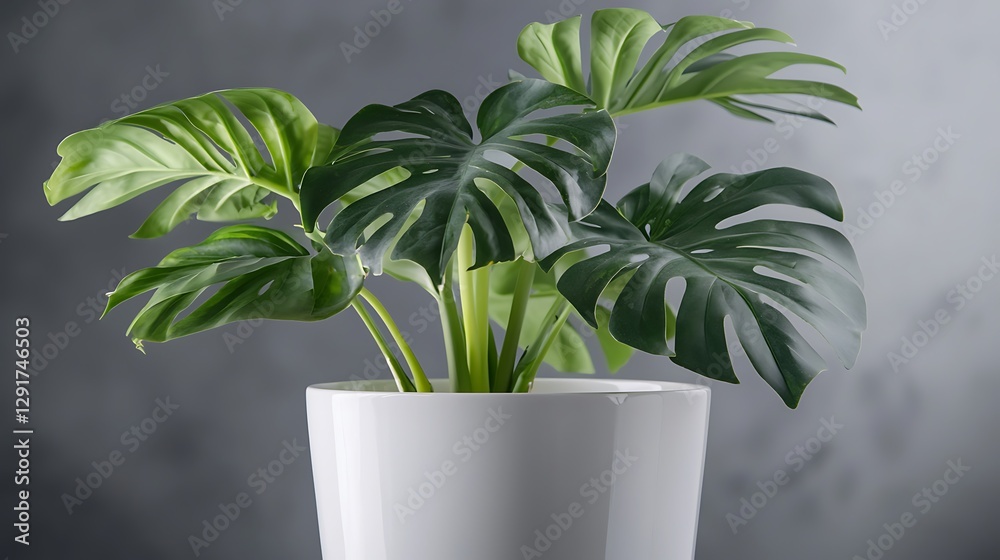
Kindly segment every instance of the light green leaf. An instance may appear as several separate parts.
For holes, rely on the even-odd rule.
[[[635,71],[635,67],[647,42],[655,35],[662,31],[661,27],[651,15],[641,10],[627,9],[597,10],[592,17],[591,42],[591,64],[592,97],[599,107],[610,107],[613,100],[621,96]]]
[[[793,40],[781,31],[755,28],[750,23],[712,16],[689,16],[662,27],[647,12],[631,9],[597,10],[592,17],[590,47],[590,96],[598,106],[617,116],[688,101],[707,100],[740,117],[771,122],[761,111],[787,113],[829,122],[826,116],[814,110],[789,109],[790,100],[782,98],[775,104],[754,100],[763,95],[783,96],[801,94],[858,107],[857,98],[842,88],[822,82],[770,78],[778,71],[793,65],[820,65],[844,70],[840,65],[824,58],[788,52],[767,52],[736,55],[729,51],[736,47],[763,41],[790,44]],[[547,79],[560,84],[579,84],[584,69],[574,63],[579,58],[579,23],[574,19],[547,25],[535,23],[526,27],[518,41],[520,57]],[[654,37],[663,35],[660,47],[652,47]],[[653,49],[647,60],[641,63],[643,51]]]
[[[597,310],[597,316],[598,326],[596,333],[598,340],[604,354],[608,368],[613,373],[619,371],[631,358],[634,353],[633,348],[616,340],[610,332],[608,325],[610,317],[610,310],[600,305]],[[672,337],[672,333],[668,333],[668,339]],[[675,323],[671,322],[667,325],[672,325]]]
[[[529,24],[519,36],[517,45],[519,54],[523,59],[532,59],[539,71],[548,81],[565,86],[578,92],[586,94],[586,85],[582,70],[580,42],[579,38],[581,17],[576,16],[551,25],[536,23]]]
[[[231,221],[273,216],[277,209],[273,194],[294,198],[305,170],[316,162],[327,162],[338,133],[334,128],[319,125],[311,113],[293,96],[275,89],[230,89],[161,105],[69,136],[57,147],[62,159],[45,186],[46,198],[53,205],[86,192],[60,219],[71,220],[112,208],[160,187],[179,183],[140,227],[134,237],[157,237],[170,231],[193,214],[205,221]],[[262,140],[263,148],[255,147],[255,134]],[[243,125],[241,117],[250,123],[250,129]]]

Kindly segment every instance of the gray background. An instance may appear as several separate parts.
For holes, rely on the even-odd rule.
[[[272,324],[215,331],[137,353],[123,335],[136,305],[96,322],[85,310],[87,299],[107,290],[120,272],[152,265],[171,248],[203,238],[213,225],[190,222],[168,237],[146,242],[126,238],[156,202],[151,196],[98,217],[60,224],[42,197],[41,184],[56,161],[55,145],[67,134],[116,116],[114,101],[140,85],[150,66],[169,74],[137,104],[139,108],[220,88],[260,85],[282,88],[299,96],[322,121],[338,126],[366,102],[396,103],[432,87],[474,97],[480,81],[501,81],[509,67],[527,70],[517,59],[513,40],[524,25],[560,12],[560,2],[403,0],[404,10],[348,64],[339,46],[387,2],[243,1],[220,15],[212,1],[127,2],[71,1],[16,53],[8,43],[2,50],[0,159],[4,174],[0,245],[4,334],[10,338],[15,315],[30,315],[38,344],[76,322],[80,332],[34,375],[33,554],[14,549],[12,558],[190,558],[189,536],[247,485],[247,477],[276,457],[285,442],[305,443],[304,387],[361,373],[378,353],[355,317],[346,315],[318,325]],[[723,170],[742,165],[768,144],[767,166],[792,165],[827,177],[839,187],[851,224],[897,179],[907,187],[856,239],[870,304],[870,326],[858,366],[849,373],[836,366],[816,380],[797,411],[789,411],[743,363],[741,387],[713,384],[714,401],[699,538],[698,559],[851,559],[907,511],[919,520],[884,558],[996,558],[995,507],[1000,497],[996,353],[1000,280],[970,283],[979,292],[959,309],[950,292],[971,279],[998,250],[996,162],[1000,42],[991,23],[1000,18],[1000,5],[986,0],[903,2],[913,13],[894,31],[879,29],[893,14],[894,0],[719,0],[660,3],[631,1],[666,22],[690,13],[723,13],[789,32],[804,51],[834,58],[849,67],[848,77],[819,73],[859,94],[866,111],[827,106],[840,127],[808,123],[792,132],[734,119],[706,102],[627,117],[611,174],[610,199],[645,181],[663,155],[691,151]],[[310,468],[305,455],[287,468],[200,557],[211,558],[320,558]],[[60,498],[121,444],[120,434],[150,415],[159,397],[181,405],[85,502],[68,513]],[[829,418],[844,426],[735,535],[728,518],[777,470],[793,471],[786,455],[807,444]],[[372,286],[402,318],[431,371],[443,371],[437,326],[422,331],[406,319],[432,302],[417,289],[379,280]],[[887,357],[941,309],[949,319],[909,363],[894,370]],[[972,467],[926,514],[912,503],[912,496],[941,478],[951,460]],[[661,359],[638,357],[620,376],[691,381],[694,376]],[[903,165],[932,146],[941,127],[959,136],[918,179]],[[0,31],[15,32],[40,8],[35,1],[7,0],[0,9]],[[612,3],[565,1],[561,9],[588,13]],[[7,444],[1,460],[6,474],[12,459]],[[224,332],[245,342],[227,345]]]

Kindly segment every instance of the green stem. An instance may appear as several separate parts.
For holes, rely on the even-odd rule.
[[[319,229],[313,228],[312,231],[306,231],[305,234],[311,240],[321,245],[325,245],[325,238],[324,240],[325,233]],[[304,230],[306,229],[302,215],[301,203],[297,193],[293,196],[288,196],[296,210],[300,216],[300,221]]]
[[[489,355],[490,347],[496,343],[490,340],[491,335],[489,314],[490,272],[490,266],[485,266],[473,272],[476,314],[477,321],[475,334],[478,338],[478,361],[474,367],[470,368],[473,378],[473,384],[475,392],[490,392]]]
[[[501,352],[498,360],[496,376],[493,388],[494,392],[509,392],[518,350],[523,323],[525,318],[535,274],[535,264],[521,260],[516,264],[518,271],[509,318]]]
[[[326,246],[326,242],[324,238],[324,232],[317,229],[315,229],[311,232],[307,232],[306,235],[309,239],[317,243],[321,246]]]
[[[362,288],[360,295],[375,311],[386,326],[394,341],[402,353],[413,376],[415,386],[418,392],[433,392],[433,389],[419,361],[402,333],[386,308],[375,295],[366,288]]]
[[[483,322],[480,316],[485,309],[480,308],[480,299],[477,292],[482,282],[479,278],[480,271],[469,270],[474,266],[474,240],[471,228],[465,226],[462,232],[457,253],[459,286],[467,355],[467,363],[471,384],[471,392],[489,392],[488,369],[483,370],[483,366],[487,364],[488,356],[485,335],[482,331]]]
[[[401,365],[396,357],[391,351],[382,334],[378,329],[372,318],[363,305],[358,299],[354,299],[351,305],[357,312],[373,337],[386,360],[400,392],[416,392],[415,387],[407,376]]]
[[[563,299],[560,304],[561,309],[552,326],[548,329],[543,329],[541,338],[545,340],[536,340],[535,344],[541,343],[540,351],[526,367],[518,377],[514,388],[512,392],[517,393],[525,393],[529,391],[537,373],[545,357],[557,338],[560,331],[567,321],[573,308]]]
[[[451,266],[445,275],[441,298],[438,301],[448,365],[449,375],[453,392],[469,392],[471,389],[462,322],[458,311],[453,288]]]

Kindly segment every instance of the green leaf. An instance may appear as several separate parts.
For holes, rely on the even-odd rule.
[[[353,258],[344,259],[327,251],[312,255],[294,239],[279,231],[251,225],[235,225],[219,229],[201,243],[171,252],[155,267],[140,270],[125,277],[110,296],[105,313],[126,301],[150,291],[154,294],[131,324],[128,334],[138,341],[162,342],[235,322],[252,319],[271,319],[309,321],[325,319],[345,309],[361,289],[364,277],[360,264]],[[181,317],[205,291],[214,286],[219,287],[216,292]]]
[[[651,15],[640,10],[631,9],[597,10],[592,17],[591,40],[591,61],[592,97],[599,107],[610,107],[613,100],[619,98],[635,71],[635,67],[647,42],[655,35],[662,31],[661,27]]]
[[[857,98],[840,87],[817,81],[772,79],[775,72],[794,65],[828,66],[843,70],[839,64],[823,58],[791,52],[767,52],[736,55],[729,51],[736,47],[762,41],[791,44],[793,40],[784,33],[771,29],[756,29],[750,23],[712,16],[689,16],[662,27],[647,12],[631,9],[597,10],[592,17],[590,45],[590,97],[602,108],[617,116],[693,100],[708,100],[740,117],[758,120],[772,121],[757,110],[792,114],[829,122],[826,116],[812,109],[789,109],[785,98],[774,104],[748,100],[745,96],[802,94],[858,107]],[[587,90],[579,87],[583,74],[582,63],[578,64],[580,44],[579,22],[575,18],[549,25],[534,23],[525,28],[518,40],[518,50],[522,59],[549,81],[570,86],[584,94]],[[653,49],[653,37],[664,35],[661,45]],[[655,49],[641,65],[643,51]]]
[[[395,242],[391,258],[419,263],[438,286],[458,244],[459,234],[467,222],[475,236],[475,267],[514,259],[517,255],[505,217],[479,183],[490,181],[515,203],[517,214],[530,239],[534,255],[541,258],[559,248],[566,239],[565,220],[553,214],[540,191],[501,156],[512,158],[532,170],[560,195],[572,220],[585,216],[598,205],[605,187],[605,175],[615,140],[615,127],[606,111],[535,116],[538,111],[593,105],[585,96],[559,85],[537,79],[508,84],[491,93],[481,105],[476,123],[483,139],[477,144],[459,101],[448,93],[433,90],[394,107],[371,105],[361,110],[344,127],[338,144],[349,147],[331,165],[312,168],[306,175],[301,194],[304,226],[311,231],[322,210],[379,175],[403,167],[409,175],[399,182],[356,200],[334,216],[325,237],[333,253],[347,255],[358,252],[365,266],[378,275],[385,254]],[[576,152],[546,145],[543,135],[563,140]],[[408,220],[421,203],[419,218],[408,224]],[[382,135],[395,135],[396,139],[382,139]]]
[[[398,280],[412,282],[419,286],[436,298],[440,298],[440,286],[436,285],[424,269],[414,262],[406,259],[394,259],[390,257],[401,235],[397,235],[389,245],[382,262],[382,270]],[[379,175],[373,178],[341,198],[339,202],[344,207],[371,194],[381,191],[400,182],[409,176],[409,172],[401,167],[397,167]],[[403,232],[419,217],[423,204],[419,204],[404,223]],[[378,230],[376,223],[366,231],[366,237]]]
[[[596,331],[597,337],[605,357],[608,368],[613,373],[619,371],[631,358],[634,353],[633,348],[616,340],[610,332],[608,326],[611,310],[600,305],[597,309],[597,315],[598,327]],[[672,338],[672,333],[668,333],[667,339]],[[668,325],[676,324],[672,321]],[[669,306],[666,307],[669,313]]]
[[[290,94],[272,89],[236,89],[221,91],[162,105],[69,136],[57,147],[62,159],[45,186],[46,199],[53,205],[86,192],[60,219],[72,220],[118,206],[142,194],[167,185],[178,184],[133,235],[142,238],[162,236],[194,214],[202,221],[231,221],[273,216],[277,210],[273,194],[294,198],[303,174],[311,165],[327,162],[337,137],[337,130],[318,123],[305,106]],[[255,135],[263,142],[260,150],[255,145]]]
[[[608,251],[587,256],[564,271],[557,286],[591,325],[598,326],[598,301],[614,281],[626,274],[632,275],[615,298],[609,321],[609,332],[619,341],[649,353],[670,355],[677,364],[717,380],[736,382],[723,325],[729,316],[752,365],[790,407],[796,406],[805,387],[827,365],[789,318],[793,315],[813,328],[831,344],[844,366],[854,365],[867,319],[858,262],[848,240],[835,229],[812,223],[741,217],[744,213],[770,205],[787,205],[811,210],[838,222],[844,215],[834,188],[827,181],[804,172],[785,168],[744,175],[719,174],[706,178],[683,195],[683,186],[708,166],[693,156],[680,155],[667,159],[657,170],[652,181],[629,193],[616,208],[606,203],[573,228],[576,240],[540,263],[547,268],[568,253],[592,247],[607,247]],[[676,318],[676,355],[668,344],[667,283],[674,278],[683,280],[684,288]]]
[[[522,58],[536,60],[538,70],[548,81],[562,85],[586,95],[586,86],[582,70],[581,51],[579,37],[581,17],[577,16],[551,25],[536,23],[529,24],[519,36],[517,45],[519,54]]]

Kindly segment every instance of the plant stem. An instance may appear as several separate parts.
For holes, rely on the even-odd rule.
[[[416,389],[406,374],[398,360],[389,347],[370,315],[358,299],[354,299],[351,305],[357,312],[373,337],[386,360],[394,377],[398,388],[400,392],[415,392]]]
[[[535,264],[522,260],[516,264],[518,271],[509,318],[501,352],[498,361],[496,376],[493,388],[493,392],[508,392],[511,388],[511,384],[523,323],[525,318],[535,274]]]
[[[495,345],[495,341],[490,340],[492,333],[490,327],[489,309],[490,277],[490,266],[485,266],[474,271],[473,275],[477,324],[475,333],[478,337],[478,361],[474,367],[470,368],[474,389],[478,392],[490,392],[489,354],[491,346]]]
[[[488,314],[484,320],[479,316],[488,311],[481,304],[479,292],[483,284],[481,277],[482,271],[469,270],[474,266],[474,240],[471,228],[465,226],[461,234],[458,251],[458,264],[459,286],[464,327],[467,356],[467,363],[471,385],[470,389],[474,392],[489,392],[488,373],[488,358],[486,340],[488,333]],[[488,305],[488,275],[485,283],[487,303]]]
[[[375,295],[366,288],[362,288],[360,295],[375,311],[386,326],[403,355],[412,374],[417,392],[433,392],[433,389],[419,361],[397,325],[385,307]]]
[[[326,242],[324,238],[325,233],[318,229],[315,229],[311,232],[306,233],[306,235],[310,240],[315,242],[322,246],[326,246]]]
[[[449,271],[445,274],[441,297],[438,301],[450,380],[453,392],[470,392],[471,388],[462,321],[459,315],[454,295],[451,267],[449,267]]]
[[[537,373],[546,355],[551,348],[557,338],[560,331],[567,321],[572,309],[566,299],[557,304],[560,306],[560,311],[553,324],[549,329],[543,329],[540,333],[540,338],[544,338],[544,340],[536,340],[535,344],[541,344],[539,353],[526,367],[518,377],[514,388],[512,392],[517,393],[524,393],[529,391]]]
[[[317,228],[313,228],[312,231],[305,232],[305,225],[302,216],[301,202],[300,202],[298,193],[294,193],[293,195],[287,197],[292,203],[296,211],[299,215],[302,228],[308,238],[312,241],[317,243],[322,246],[325,246],[325,232]]]

